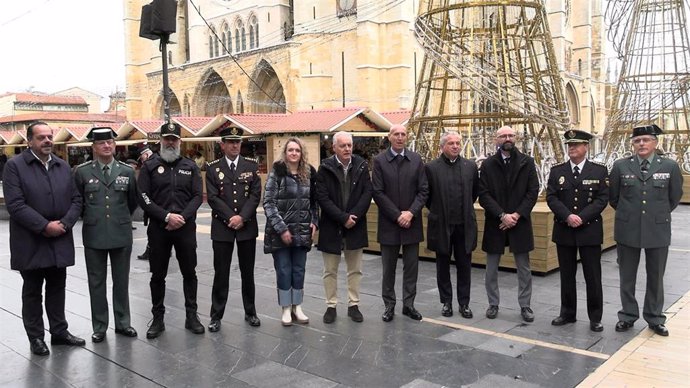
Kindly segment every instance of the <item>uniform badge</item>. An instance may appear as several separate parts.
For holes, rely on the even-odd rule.
[[[574,131],[573,130],[569,130],[566,134],[566,136],[570,139],[576,138],[575,137],[576,135]]]
[[[220,168],[217,167],[215,170],[216,172],[220,172]]]
[[[558,182],[561,185],[565,183],[565,178],[564,176],[560,176]]]
[[[157,170],[157,171],[159,174],[163,174],[165,170],[163,166],[159,166]]]
[[[89,182],[87,183],[92,183],[95,181],[93,179],[89,179]]]
[[[219,179],[222,180],[224,179],[224,173],[222,172],[221,171],[218,175]]]

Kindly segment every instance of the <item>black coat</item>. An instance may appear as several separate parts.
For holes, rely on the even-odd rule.
[[[62,268],[74,265],[74,246],[72,228],[80,217],[82,206],[82,199],[72,179],[71,170],[68,164],[54,154],[47,170],[28,148],[7,162],[3,174],[3,189],[7,211],[10,216],[10,237],[11,269],[20,271],[44,268]],[[67,229],[67,233],[57,237],[46,237],[41,234],[49,222],[59,220]]]
[[[378,207],[378,241],[385,245],[404,245],[418,243],[423,241],[422,209],[426,202],[428,195],[428,185],[423,163],[420,155],[407,149],[403,151],[405,155],[399,166],[389,148],[375,157],[372,179],[373,191],[373,197]],[[397,220],[402,211],[410,211],[414,216],[410,228],[404,229],[398,225]]]
[[[573,177],[570,161],[555,166],[551,169],[547,186],[546,200],[549,207],[554,214],[554,223],[552,237],[552,241],[557,244],[569,246],[580,246],[599,245],[603,243],[603,226],[601,213],[608,204],[608,188],[607,181],[608,175],[606,167],[586,161],[577,180]],[[576,228],[569,227],[566,221],[570,214],[577,214],[582,220],[584,224]]]
[[[450,238],[452,233],[451,220],[447,217],[450,212],[450,208],[457,205],[449,202],[448,193],[457,188],[449,186],[448,174],[452,173],[452,169],[460,168],[462,187],[462,202],[465,248],[465,253],[471,253],[477,246],[477,223],[474,208],[474,203],[478,196],[479,182],[478,170],[475,163],[459,156],[454,165],[450,165],[445,157],[441,156],[427,164],[425,168],[429,187],[429,196],[426,204],[429,210],[427,228],[427,241],[428,249],[439,254],[449,255],[451,246]]]
[[[263,203],[266,219],[264,242],[264,253],[272,253],[279,249],[289,247],[283,243],[281,237],[282,233],[289,229],[293,237],[291,247],[304,247],[311,248],[312,242],[310,224],[318,225],[318,206],[315,198],[316,170],[310,166],[310,179],[306,182],[298,182],[292,175],[288,174],[287,166],[279,161],[274,163],[273,167],[267,178]]]
[[[352,154],[351,165],[348,173],[350,181],[350,192],[348,202],[343,208],[342,201],[341,183],[338,176],[339,165],[334,156],[323,160],[317,174],[316,197],[321,209],[319,223],[319,237],[318,250],[333,254],[340,254],[343,240],[346,240],[346,249],[351,250],[363,248],[368,246],[368,235],[366,214],[371,204],[372,194],[372,188],[368,165],[364,158]],[[357,217],[355,226],[350,229],[343,227],[351,214]]]
[[[256,216],[256,210],[259,204],[261,196],[261,182],[258,172],[258,164],[254,161],[238,156],[235,175],[232,174],[225,157],[209,162],[206,168],[206,179],[207,201],[212,210],[211,239],[215,241],[233,242],[254,239],[258,236],[258,224]],[[236,215],[241,215],[244,225],[241,229],[235,230],[228,227],[229,218]]]
[[[539,184],[534,159],[517,151],[513,151],[510,165],[505,167],[499,150],[498,152],[484,161],[480,173],[480,180],[479,201],[485,212],[485,220],[482,245],[482,250],[488,253],[503,254],[506,245],[510,247],[510,251],[514,253],[525,253],[534,249],[534,239],[531,220],[531,212],[537,201],[539,189]],[[501,213],[512,213],[514,212],[520,213],[520,217],[516,225],[505,231],[499,229]],[[508,175],[504,173],[506,167]]]

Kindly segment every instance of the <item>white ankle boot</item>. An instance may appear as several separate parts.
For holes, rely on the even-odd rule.
[[[296,322],[301,324],[305,324],[309,323],[309,319],[304,313],[300,305],[293,305],[292,307],[292,311],[294,318]]]
[[[291,326],[293,322],[292,321],[292,315],[291,308],[289,307],[282,307],[282,316],[281,321],[283,326]]]

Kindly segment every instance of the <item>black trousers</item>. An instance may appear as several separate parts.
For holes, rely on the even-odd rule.
[[[450,254],[436,254],[437,283],[441,303],[452,303],[453,295],[450,274],[450,263],[451,255],[454,255],[456,268],[456,282],[458,303],[461,305],[468,305],[470,300],[471,276],[471,252],[466,254],[465,249],[464,229],[463,225],[452,225],[452,232],[450,238],[451,245],[450,250]]]
[[[418,278],[419,243],[402,245],[403,277],[403,306],[408,307],[413,307],[416,294],[416,285]],[[396,302],[395,283],[397,263],[401,245],[387,245],[381,244],[382,264],[383,276],[382,283],[382,296],[385,306],[395,306]]]
[[[197,264],[196,243],[196,225],[193,221],[187,223],[177,230],[171,231],[165,230],[164,225],[158,222],[150,222],[147,231],[151,248],[149,261],[152,274],[150,284],[152,303],[152,312],[155,317],[162,317],[165,312],[164,302],[165,296],[166,279],[172,249],[174,246],[176,256],[183,279],[183,289],[185,300],[185,308],[187,315],[196,314],[197,310],[197,279],[195,268]]]
[[[23,279],[22,294],[22,319],[29,340],[37,338],[44,339],[43,302],[42,292],[44,280],[46,293],[45,300],[45,308],[49,322],[51,336],[65,336],[68,326],[65,316],[65,300],[66,268],[51,267],[47,268],[19,271]]]
[[[229,285],[229,276],[234,246],[234,242],[218,241],[212,241],[214,256],[214,277],[212,291],[212,304],[210,314],[211,319],[221,320],[223,317],[228,297]],[[244,310],[246,315],[256,315],[255,302],[255,294],[254,271],[256,248],[256,239],[241,241],[237,241],[238,260],[242,283],[241,287]]]
[[[579,250],[586,285],[587,299],[587,309],[590,322],[601,322],[603,310],[603,297],[601,277],[601,245],[587,246],[568,246],[557,244],[557,252],[560,269],[561,289],[561,308],[560,315],[567,318],[576,318],[577,306],[576,276],[577,270],[577,253]]]

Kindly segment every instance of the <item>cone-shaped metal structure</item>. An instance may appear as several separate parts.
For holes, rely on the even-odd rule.
[[[609,164],[631,151],[629,139],[633,126],[655,123],[662,127],[666,135],[659,137],[659,147],[667,156],[677,160],[685,172],[690,173],[689,129],[690,125],[690,46],[686,21],[687,0],[610,0],[606,13],[610,25],[609,36],[622,61],[622,66],[605,134],[605,146]]]
[[[438,142],[441,132],[455,130],[463,134],[466,156],[479,157],[495,152],[493,145],[493,131],[504,125],[509,125],[524,135],[523,146],[540,163],[550,160],[549,164],[563,159],[563,149],[558,133],[568,127],[569,120],[543,1],[539,0],[525,0],[518,2],[475,0],[429,0],[421,2],[415,29],[416,37],[425,51],[423,66],[417,85],[410,127],[417,150],[429,160],[438,154]]]

